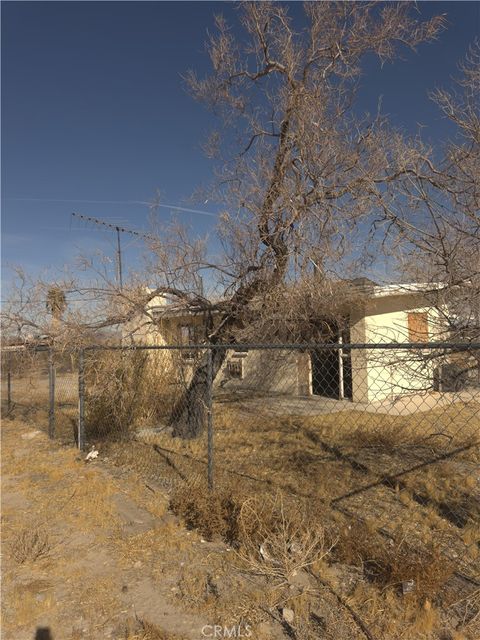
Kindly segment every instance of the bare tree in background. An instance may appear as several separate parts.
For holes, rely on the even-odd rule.
[[[432,283],[432,303],[436,303],[441,315],[443,336],[451,340],[480,340],[480,47],[478,42],[471,47],[466,59],[460,66],[461,75],[454,91],[437,90],[431,95],[444,115],[456,128],[455,137],[447,143],[442,154],[426,148],[419,154],[417,165],[406,173],[396,188],[403,197],[398,197],[394,207],[391,202],[386,213],[398,232],[398,243],[407,266],[406,273],[423,281]]]
[[[204,312],[208,319],[206,341],[219,347],[213,350],[213,376],[219,371],[226,354],[220,345],[233,342],[260,314],[276,313],[290,283],[304,281],[315,270],[314,289],[349,272],[356,262],[369,257],[355,246],[355,240],[363,242],[381,207],[386,207],[393,182],[417,164],[417,149],[392,130],[382,115],[360,117],[355,111],[355,98],[364,58],[373,54],[382,62],[393,59],[401,47],[411,48],[436,38],[443,27],[442,16],[421,22],[407,3],[306,2],[300,26],[295,25],[284,3],[243,3],[238,10],[243,33],[236,38],[222,16],[216,19],[217,32],[207,44],[213,72],[203,80],[190,72],[186,78],[193,95],[218,115],[223,126],[208,139],[207,152],[218,159],[217,185],[208,196],[226,204],[218,229],[223,254],[209,259],[206,243],[192,240],[182,228],[162,229],[157,239],[150,239],[151,256],[145,273],[137,275],[121,292],[100,268],[95,286],[88,288],[98,301],[86,311],[65,318],[65,324],[72,322],[93,329],[124,323],[141,313],[151,323],[148,302],[161,295],[171,300],[168,309],[177,308]],[[191,381],[174,412],[174,434],[184,437],[197,437],[203,429],[207,388],[207,356],[197,365]],[[209,295],[204,294],[201,275],[208,281]],[[213,312],[219,320],[213,323]]]

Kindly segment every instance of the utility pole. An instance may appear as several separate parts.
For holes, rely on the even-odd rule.
[[[153,236],[141,233],[134,230],[128,229],[118,225],[112,224],[98,218],[85,215],[73,212],[72,216],[86,222],[91,223],[99,227],[104,227],[116,232],[117,244],[117,248],[116,252],[117,258],[116,262],[117,264],[117,281],[120,289],[124,288],[123,287],[122,259],[120,233],[127,233],[134,236],[148,239],[155,240]]]
[[[120,229],[117,225],[116,229],[117,239],[117,259],[118,277],[118,281],[120,289],[123,289],[122,268],[121,254],[120,233]]]

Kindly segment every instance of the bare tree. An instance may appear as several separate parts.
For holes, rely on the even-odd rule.
[[[379,5],[372,3],[305,3],[305,26],[297,31],[284,4],[275,3],[251,3],[241,6],[240,20],[247,37],[237,41],[222,17],[216,17],[217,33],[207,45],[214,72],[203,80],[191,73],[186,77],[193,94],[223,119],[223,137],[216,131],[209,149],[221,158],[216,194],[223,198],[229,210],[222,217],[220,233],[225,247],[224,287],[229,296],[224,305],[222,319],[208,334],[210,343],[233,342],[255,300],[263,299],[316,265],[317,277],[345,268],[345,259],[356,228],[371,221],[384,183],[392,178],[388,168],[399,164],[398,153],[405,154],[405,146],[396,144],[397,136],[380,116],[358,119],[353,108],[362,60],[367,54],[375,54],[383,61],[394,57],[398,44],[413,47],[436,36],[444,23],[440,17],[421,24],[411,17],[408,5]],[[202,425],[193,416],[202,414],[199,407],[204,397],[206,374],[202,365],[195,372],[189,388],[181,401],[174,432],[187,437],[199,434]],[[214,351],[213,369],[215,374],[224,359],[223,349]]]
[[[208,196],[225,204],[217,233],[222,249],[221,256],[209,256],[207,245],[177,227],[149,236],[150,257],[145,272],[131,278],[130,285],[118,290],[102,264],[98,269],[96,283],[87,287],[97,300],[83,315],[70,313],[63,321],[93,329],[124,323],[141,314],[147,324],[154,321],[148,305],[158,296],[169,298],[168,312],[175,308],[204,312],[207,318],[205,339],[213,346],[213,376],[219,371],[226,354],[221,345],[233,342],[260,317],[276,317],[290,284],[305,281],[315,267],[314,289],[343,277],[369,255],[352,248],[389,204],[391,185],[416,163],[417,149],[405,143],[380,114],[359,117],[354,108],[364,57],[374,54],[381,63],[393,59],[402,47],[412,48],[437,37],[444,24],[442,16],[421,22],[407,3],[306,2],[300,26],[295,25],[284,3],[242,3],[238,9],[241,33],[236,37],[221,16],[216,17],[216,32],[207,45],[213,72],[202,80],[192,72],[185,78],[194,96],[220,117],[221,127],[211,135],[206,148],[218,161],[217,181]],[[174,434],[184,437],[197,437],[203,430],[208,379],[206,355],[197,366],[190,383],[174,411]],[[292,326],[292,315],[284,327]]]
[[[387,219],[392,221],[398,233],[398,247],[407,266],[404,270],[410,275],[432,283],[432,301],[438,308],[442,322],[443,335],[452,340],[478,340],[480,336],[480,88],[480,47],[477,41],[470,49],[466,59],[460,66],[461,75],[454,90],[448,91],[439,88],[431,96],[448,120],[455,126],[455,134],[442,151],[424,148],[418,156],[415,166],[410,168],[396,186],[400,197],[385,209]]]

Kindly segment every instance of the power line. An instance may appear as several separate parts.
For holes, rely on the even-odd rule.
[[[90,204],[117,204],[140,205],[147,206],[153,209],[154,208],[159,207],[187,213],[193,213],[210,217],[217,217],[217,214],[207,211],[170,204],[136,200],[101,200],[79,199],[66,199],[46,198],[24,197],[7,197],[3,200],[34,202],[50,202],[67,203]]]

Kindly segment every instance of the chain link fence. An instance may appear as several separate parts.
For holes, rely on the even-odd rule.
[[[2,353],[2,384],[1,391],[3,418],[13,417],[26,420],[38,428],[46,431],[50,437],[60,439],[65,443],[78,443],[78,354],[66,352],[57,352],[45,346],[38,348],[3,348]]]
[[[94,446],[102,459],[139,473],[146,481],[173,493],[184,486],[192,495],[204,495],[209,491],[242,491],[245,496],[279,491],[311,502],[314,508],[340,512],[356,522],[362,522],[387,536],[396,537],[399,526],[421,539],[419,527],[432,527],[445,554],[453,558],[465,579],[478,583],[478,561],[465,556],[465,545],[479,549],[480,493],[479,461],[480,417],[480,344],[407,344],[213,345],[122,347],[91,347],[76,353],[57,353],[50,349],[2,351],[2,404],[5,416],[21,417],[55,438],[86,451]]]

